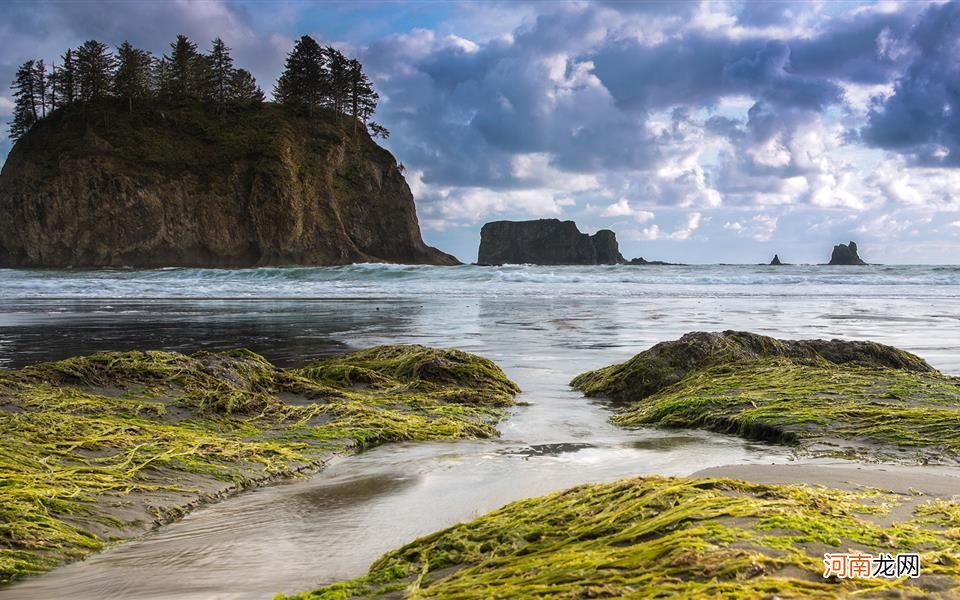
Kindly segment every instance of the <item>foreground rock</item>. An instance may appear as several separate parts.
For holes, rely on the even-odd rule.
[[[561,221],[557,219],[541,219],[528,221],[499,221],[486,223],[481,230],[481,240],[478,255],[478,265],[522,264],[553,265],[580,265],[619,264],[624,262],[614,232],[602,229],[592,236],[581,232],[573,221]]]
[[[856,242],[850,241],[847,245],[841,244],[835,245],[833,249],[829,265],[852,265],[861,266],[868,265],[859,257]]]
[[[660,343],[626,362],[583,374],[573,380],[572,385],[587,395],[607,397],[627,405],[613,420],[627,426],[651,425],[708,429],[750,438],[798,445],[798,450],[807,454],[906,462],[960,463],[960,379],[941,374],[915,355],[877,343],[815,340],[786,341],[748,333],[730,331],[722,333],[691,333],[676,341]]]
[[[481,438],[498,435],[493,426],[519,390],[492,362],[463,352],[414,346],[383,346],[318,361],[296,369],[279,369],[260,356],[246,350],[188,355],[163,352],[102,353],[0,372],[0,520],[0,582],[40,572],[102,548],[107,540],[128,538],[181,515],[195,505],[262,482],[320,466],[334,454],[398,440]]]
[[[273,104],[221,115],[199,105],[172,106],[144,101],[135,113],[106,100],[100,105],[71,106],[54,111],[14,145],[0,175],[0,267],[242,267],[272,265],[335,265],[359,262],[458,264],[455,258],[428,246],[421,239],[414,200],[394,157],[366,134],[332,113],[311,118],[292,116]]]
[[[872,488],[852,490],[761,484],[718,478],[699,479],[646,477],[606,484],[582,486],[544,497],[516,502],[475,520],[421,538],[378,559],[366,576],[294,596],[302,600],[329,600],[347,598],[769,598],[811,599],[860,597],[947,598],[960,595],[960,547],[956,542],[959,502],[886,493]],[[919,578],[895,574],[894,579],[824,577],[824,554],[857,551],[875,556],[920,553]]]

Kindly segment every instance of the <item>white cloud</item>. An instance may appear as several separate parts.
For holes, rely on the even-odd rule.
[[[630,206],[626,198],[621,198],[620,200],[608,206],[601,212],[601,216],[614,217],[620,217],[622,216],[631,217],[639,223],[647,222],[655,218],[655,213],[646,210],[636,209]]]

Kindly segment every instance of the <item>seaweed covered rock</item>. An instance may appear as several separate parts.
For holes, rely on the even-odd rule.
[[[478,254],[478,265],[522,264],[553,265],[579,265],[620,264],[625,262],[620,252],[614,232],[602,229],[592,236],[579,231],[575,222],[555,219],[541,219],[525,221],[499,221],[486,223],[481,230],[481,239]]]
[[[379,262],[458,265],[456,258],[426,245],[421,238],[414,199],[395,158],[365,133],[331,111],[301,118],[273,104],[221,114],[212,107],[144,99],[134,112],[112,100],[58,108],[14,144],[0,175],[0,267],[242,267],[276,265],[338,265],[359,262]]]
[[[899,368],[930,373],[934,369],[919,357],[893,347],[867,341],[817,340],[782,340],[748,332],[726,331],[721,333],[695,332],[686,334],[678,340],[659,343],[624,363],[581,374],[572,381],[571,385],[589,396],[596,395],[627,402],[642,399],[681,380],[692,372],[720,364],[761,357],[784,357],[809,361]]]
[[[492,437],[498,434],[494,425],[519,390],[492,361],[457,350],[441,350],[417,346],[383,346],[320,360],[300,368],[282,369],[248,350],[186,355],[173,352],[106,352],[0,372],[0,528],[0,583],[50,568],[102,548],[105,539],[132,537],[151,525],[179,516],[198,501],[277,476],[289,475],[322,463],[333,454],[393,441]],[[142,516],[129,522],[130,511],[115,513],[120,505],[142,507]]]
[[[726,332],[722,334],[690,333],[677,341],[660,344],[622,364],[582,374],[571,384],[591,396],[604,396],[628,403],[612,420],[621,425],[702,428],[749,438],[799,445],[802,452],[817,455],[905,462],[960,463],[960,379],[943,375],[912,354],[876,343],[813,340],[786,341],[740,332]]]
[[[835,245],[833,249],[829,265],[842,265],[863,266],[868,264],[859,257],[857,244],[851,240],[847,245],[841,244]]]
[[[802,486],[752,484],[735,480],[650,477],[584,486],[538,498],[519,501],[469,522],[423,537],[378,559],[363,577],[291,596],[287,600],[329,600],[349,598],[753,598],[827,599],[853,597],[956,597],[960,592],[960,548],[956,543],[958,502],[911,498],[875,490],[850,491]],[[915,552],[923,547],[920,577],[893,579],[824,577],[823,553],[857,550],[875,555]]]

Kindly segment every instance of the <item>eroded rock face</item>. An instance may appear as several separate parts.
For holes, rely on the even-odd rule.
[[[935,372],[932,367],[917,356],[894,347],[867,341],[819,340],[782,340],[748,332],[726,331],[721,333],[707,332],[694,332],[686,334],[677,340],[660,343],[638,354],[626,362],[582,374],[573,380],[572,385],[589,395],[596,395],[624,401],[636,401],[678,382],[693,371],[725,363],[757,358],[779,357],[816,362],[823,361],[834,364],[849,364],[862,366],[895,368],[921,372]]]
[[[498,221],[485,224],[481,231],[481,239],[477,264],[486,265],[515,264],[572,265],[618,264],[625,262],[619,251],[615,233],[609,230],[601,230],[592,236],[581,232],[573,221],[561,221],[557,219],[542,219],[527,221]]]
[[[858,265],[856,266],[868,265],[859,257],[856,242],[850,241],[847,245],[841,244],[835,245],[833,249],[831,259],[829,265]]]
[[[458,260],[422,242],[413,197],[393,156],[358,129],[331,115],[309,119],[292,116],[270,104],[258,109],[217,117],[201,107],[143,107],[131,114],[112,106],[61,109],[46,119],[13,147],[0,176],[0,267],[242,267],[272,265],[334,265],[362,262],[457,264]]]

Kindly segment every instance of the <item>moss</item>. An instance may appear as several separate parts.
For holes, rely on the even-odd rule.
[[[697,353],[678,345],[672,346],[670,360],[664,360],[662,347],[640,354],[628,362],[581,375],[572,384],[590,395],[608,395],[630,403],[612,418],[618,425],[702,428],[762,440],[799,445],[802,452],[846,457],[931,462],[960,460],[960,379],[940,374],[905,352],[867,343],[831,342],[830,355],[777,352],[738,353],[723,351],[711,356]],[[886,356],[884,360],[838,360],[846,344],[853,344],[851,356]],[[653,386],[651,373],[659,369],[666,373]],[[670,372],[670,365],[683,364],[689,368]]]
[[[428,535],[377,560],[366,576],[290,597],[317,600],[363,597],[507,598],[528,597],[555,598],[623,597],[640,598],[802,598],[873,597],[889,593],[923,597],[934,589],[960,591],[960,543],[941,525],[953,509],[934,504],[922,506],[906,519],[883,525],[901,497],[873,490],[855,492],[798,486],[759,485],[724,479],[694,479],[651,477],[580,487],[544,497],[516,502],[471,522]],[[824,551],[907,552],[922,548],[920,579],[823,579],[822,555]]]
[[[194,473],[243,486],[256,478],[286,473],[348,447],[366,447],[389,441],[488,437],[498,435],[493,425],[519,390],[492,362],[455,350],[437,350],[416,346],[386,346],[319,361],[300,369],[280,369],[254,353],[245,350],[187,355],[163,352],[99,353],[0,373],[0,582],[42,571],[101,548],[105,541],[90,531],[103,522],[122,529],[124,523],[111,523],[102,501],[106,498],[161,491],[192,491],[181,482],[183,473]],[[356,372],[375,374],[362,381],[334,374]]]

